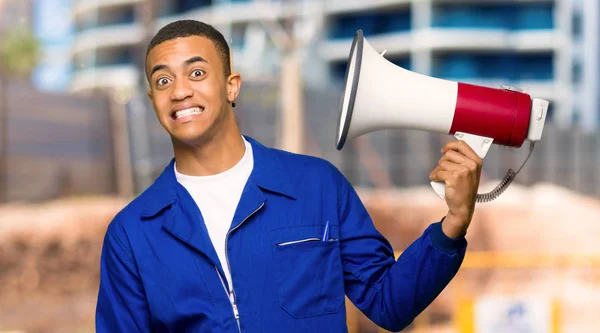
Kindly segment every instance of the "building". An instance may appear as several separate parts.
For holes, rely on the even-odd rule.
[[[0,35],[11,29],[29,27],[31,23],[32,13],[32,0],[12,1],[14,0],[0,0]]]
[[[41,44],[42,54],[40,61],[37,67],[33,72],[31,78],[36,89],[47,92],[62,92],[68,89],[72,80],[73,68],[73,64],[71,60],[71,53],[73,42],[74,32],[73,21],[71,17],[71,0],[56,0],[52,1],[36,1],[32,11],[33,16],[32,27],[33,32]],[[57,21],[56,17],[63,18]]]
[[[141,43],[144,35],[143,25],[136,14],[136,8],[144,1],[136,0],[80,0],[73,3],[73,17],[76,33],[73,43],[72,52],[72,59],[75,70],[70,90],[77,91],[108,89],[129,89],[136,86],[139,81],[138,64],[135,60],[136,47]]]
[[[581,125],[582,128],[590,132],[596,130],[600,121],[600,97],[599,93],[600,55],[600,26],[598,22],[600,18],[600,5],[599,1],[573,0],[573,23],[572,27],[573,45],[572,49],[573,57],[572,70],[573,90],[573,117],[575,122]]]
[[[334,15],[329,19],[330,27],[328,39],[322,48],[322,54],[327,55],[332,65],[334,78],[342,77],[346,47],[357,27],[363,27],[366,37],[375,48],[381,51],[387,49],[386,58],[408,69],[432,76],[495,87],[510,85],[520,88],[534,96],[550,100],[552,107],[549,119],[553,119],[562,124],[569,124],[572,118],[571,60],[571,6],[565,1],[387,1],[394,4],[385,5],[366,11],[353,10]]]
[[[582,69],[598,62],[598,52],[586,41],[597,36],[590,31],[596,23],[597,10],[581,10],[592,2],[576,0],[479,1],[471,0],[392,0],[370,1],[355,0],[307,1],[288,1],[208,0],[202,1],[172,0],[157,2],[152,33],[174,19],[192,18],[209,22],[224,32],[234,52],[234,64],[251,80],[277,78],[278,62],[281,58],[274,36],[269,30],[270,22],[292,19],[300,32],[319,29],[314,35],[315,41],[305,51],[304,73],[309,84],[326,86],[332,82],[339,84],[343,77],[351,41],[357,29],[362,29],[370,43],[380,51],[386,50],[386,58],[402,67],[432,76],[496,87],[507,85],[515,86],[534,96],[551,100],[550,120],[566,127],[580,119],[588,129],[597,122],[597,102],[592,102],[596,85],[586,83],[596,80],[597,71]],[[74,91],[109,87],[124,88],[135,86],[140,80],[138,68],[145,34],[142,16],[142,0],[75,1],[74,12],[77,32],[71,54],[76,68],[71,87]],[[584,32],[578,37],[572,33],[573,22],[584,17]],[[318,18],[323,18],[324,25],[319,25]],[[578,86],[573,80],[584,80]]]

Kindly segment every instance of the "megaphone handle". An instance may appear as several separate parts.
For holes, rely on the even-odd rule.
[[[465,141],[475,152],[482,159],[484,159],[490,147],[493,142],[492,138],[485,137],[467,133],[460,132],[456,132],[454,136],[459,140]],[[436,194],[442,199],[445,199],[445,182],[433,182],[432,180],[431,185]]]

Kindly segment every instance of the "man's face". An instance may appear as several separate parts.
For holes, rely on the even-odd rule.
[[[229,117],[233,116],[228,103],[235,100],[240,84],[239,75],[233,74],[228,78],[224,78],[223,64],[212,41],[204,37],[196,36],[192,36],[166,41],[154,47],[148,54],[146,68],[149,78],[150,90],[148,94],[152,102],[159,121],[174,140],[187,145],[194,145],[212,137],[217,133],[227,130],[233,122],[224,121]]]

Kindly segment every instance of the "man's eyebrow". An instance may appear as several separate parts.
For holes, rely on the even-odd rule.
[[[201,62],[208,63],[208,61],[202,57],[200,56],[195,56],[190,58],[185,61],[185,65],[189,65],[196,62]],[[160,64],[153,66],[150,75],[151,76],[157,71],[168,68],[168,66],[163,64]]]
[[[194,56],[185,61],[185,64],[188,65],[189,65],[196,62],[201,62],[208,63],[203,57],[199,56]]]
[[[160,64],[153,66],[150,74],[150,77],[157,71],[168,68],[168,66],[163,64]]]

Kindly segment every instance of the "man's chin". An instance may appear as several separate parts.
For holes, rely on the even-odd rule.
[[[184,135],[171,135],[172,142],[177,145],[189,147],[196,147],[203,144],[207,142],[209,138],[204,131],[200,133],[191,133]]]

